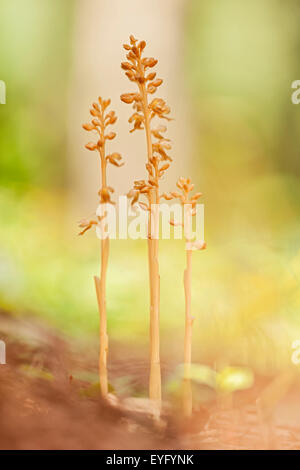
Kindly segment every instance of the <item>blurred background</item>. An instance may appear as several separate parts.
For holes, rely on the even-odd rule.
[[[291,82],[300,78],[300,3],[296,0],[255,0],[244,2],[236,0],[44,0],[0,0],[0,77],[7,85],[6,104],[0,107],[0,308],[13,315],[38,319],[68,336],[97,349],[99,320],[93,278],[99,269],[100,243],[93,232],[78,238],[77,221],[93,213],[97,204],[99,173],[97,158],[83,148],[89,138],[80,126],[88,120],[90,103],[99,95],[112,98],[112,107],[119,117],[112,149],[123,154],[127,166],[110,170],[109,179],[117,194],[126,193],[136,178],[143,178],[146,152],[144,133],[129,134],[129,107],[120,102],[119,95],[134,89],[119,67],[124,54],[122,46],[130,34],[147,41],[147,53],[159,59],[157,73],[165,81],[158,94],[168,101],[175,119],[168,126],[173,143],[173,165],[164,182],[164,189],[172,191],[178,176],[191,176],[204,196],[206,251],[193,254],[194,362],[207,364],[221,361],[233,365],[247,365],[259,373],[270,374],[290,364],[292,340],[300,339],[299,307],[300,245],[300,107],[291,103]],[[148,326],[148,271],[146,242],[112,241],[108,277],[107,306],[111,341],[126,347],[134,342],[147,356]],[[182,361],[183,350],[184,296],[182,280],[185,261],[184,244],[179,241],[162,241],[160,245],[162,360]]]

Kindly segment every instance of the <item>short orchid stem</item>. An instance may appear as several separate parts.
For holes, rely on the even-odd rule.
[[[186,418],[190,418],[193,410],[193,403],[191,377],[192,343],[192,330],[194,319],[191,314],[191,293],[192,271],[192,254],[193,250],[205,249],[206,245],[204,241],[197,240],[193,242],[192,224],[193,216],[196,216],[196,208],[197,200],[201,197],[202,193],[197,193],[192,196],[190,195],[194,188],[190,178],[186,178],[180,177],[176,184],[180,192],[174,191],[169,194],[164,193],[162,196],[165,200],[179,199],[184,209],[184,222],[179,224],[183,226],[186,245],[186,268],[184,272],[185,313],[184,357],[183,384],[183,413]],[[178,225],[175,221],[170,221],[171,225]]]

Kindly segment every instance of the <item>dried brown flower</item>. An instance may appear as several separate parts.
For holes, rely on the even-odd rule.
[[[198,200],[202,195],[201,191],[196,193],[192,196],[190,194],[194,188],[194,183],[193,185],[190,178],[186,178],[180,177],[177,182],[176,185],[182,192],[174,191],[170,192],[169,194],[165,193],[162,194],[161,197],[167,200],[178,199],[181,201],[182,205],[189,204],[194,209],[196,205]],[[191,215],[196,215],[193,211]]]
[[[111,141],[116,137],[116,133],[112,131],[108,131],[108,126],[112,125],[118,120],[114,110],[106,112],[107,109],[110,104],[110,99],[105,100],[99,97],[97,102],[92,103],[92,108],[90,109],[90,113],[93,117],[91,123],[82,124],[83,129],[89,132],[94,130],[98,137],[97,142],[90,142],[84,146],[85,148],[91,151],[97,151],[99,154],[101,162],[101,188],[98,193],[100,197],[100,203],[113,203],[111,200],[110,193],[113,192],[112,188],[107,187],[106,179],[106,168],[108,163],[109,163],[120,168],[124,163],[120,154],[115,152],[106,156],[105,153],[105,147],[106,141]],[[94,225],[93,223],[85,227],[83,231],[80,232],[81,235]]]
[[[180,192],[176,191],[173,191],[168,194],[164,193],[160,196],[166,200],[179,199],[183,206],[188,205],[191,207],[190,213],[191,217],[196,216],[196,206],[198,199],[202,196],[202,192],[198,192],[191,196],[191,192],[193,191],[194,187],[192,183],[190,178],[186,178],[180,177],[175,185],[180,189]],[[187,239],[187,250],[202,250],[206,248],[206,242],[199,240],[192,241]],[[177,225],[172,219],[170,222],[171,225]]]
[[[133,105],[134,112],[129,119],[129,123],[134,125],[130,131],[131,132],[145,129],[147,135],[148,155],[148,161],[146,165],[149,179],[141,188],[139,185],[134,184],[134,196],[131,202],[133,204],[137,203],[139,198],[140,194],[146,194],[149,203],[140,206],[149,210],[149,204],[151,198],[153,203],[159,203],[159,196],[158,191],[159,183],[159,179],[163,177],[165,172],[170,166],[164,162],[173,160],[167,153],[171,149],[170,140],[163,135],[167,130],[165,126],[159,125],[156,127],[152,127],[152,121],[155,117],[162,119],[170,120],[169,115],[170,109],[162,98],[155,98],[148,102],[148,96],[154,93],[163,82],[161,78],[156,78],[156,73],[148,70],[157,65],[157,60],[151,57],[143,57],[143,53],[146,46],[146,41],[139,41],[130,35],[130,44],[124,44],[123,48],[127,51],[126,58],[127,60],[121,63],[121,67],[125,72],[130,81],[135,82],[138,88],[138,93],[126,93],[121,95],[121,99],[124,103]],[[157,190],[151,193],[152,188],[157,188]],[[156,141],[152,141],[153,137]]]
[[[84,219],[80,221],[78,225],[79,225],[79,227],[83,229],[79,234],[80,235],[82,235],[94,225],[97,225],[98,223],[98,221],[93,219],[94,220],[88,220]]]

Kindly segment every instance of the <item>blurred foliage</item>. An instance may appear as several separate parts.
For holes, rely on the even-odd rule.
[[[300,265],[300,249],[291,252],[284,247],[275,248],[266,243],[253,243],[254,235],[248,233],[238,242],[216,242],[204,252],[195,253],[193,261],[193,272],[194,362],[217,362],[220,368],[229,364],[251,365],[261,371],[273,371],[290,362],[292,340],[300,335],[299,312],[300,302],[299,287]],[[9,190],[2,190],[0,197],[1,225],[6,227],[0,233],[0,306],[21,315],[35,314],[47,320],[49,324],[57,327],[67,334],[72,334],[82,339],[90,337],[97,339],[98,329],[98,315],[92,275],[98,272],[100,251],[99,242],[94,233],[87,234],[85,239],[76,235],[75,227],[65,218],[66,208],[62,203],[62,196],[36,190],[24,195],[21,199]],[[111,241],[111,258],[108,275],[108,318],[111,337],[115,341],[131,342],[133,333],[135,346],[142,347],[147,344],[148,332],[148,281],[146,244],[143,240]],[[183,241],[161,241],[160,247],[162,348],[165,355],[181,362],[183,346],[182,335],[184,320],[184,296],[182,278],[185,262],[185,253]],[[295,235],[286,231],[281,238],[288,239]]]
[[[253,373],[250,369],[246,368],[231,367],[227,367],[219,372],[216,377],[216,388],[222,393],[231,393],[240,390],[244,390],[248,388],[251,388],[254,382],[254,378]]]
[[[52,373],[46,370],[36,367],[29,365],[21,365],[19,369],[26,375],[34,379],[40,379],[50,381],[52,381],[54,378]]]
[[[246,367],[227,367],[217,370],[202,364],[191,364],[189,377],[197,400],[203,403],[217,398],[218,395],[222,400],[222,396],[231,394],[237,391],[245,390],[252,387],[254,382],[254,375],[252,370]],[[167,392],[175,397],[180,399],[182,386],[185,374],[183,365],[177,367],[175,372],[168,381],[166,387]]]
[[[70,70],[70,45],[74,3],[67,0],[1,0],[0,29],[0,46],[1,80],[5,81],[7,89],[7,104],[0,107],[0,185],[16,186],[20,192],[32,184],[40,185],[61,186],[66,178],[65,167],[67,100],[68,75]]]
[[[230,365],[250,366],[263,373],[271,372],[290,363],[292,340],[300,337],[299,309],[300,305],[300,183],[300,107],[291,104],[291,82],[300,77],[300,4],[295,0],[254,0],[248,3],[234,0],[187,1],[185,32],[186,77],[194,123],[195,141],[194,177],[205,195],[205,224],[207,251],[193,255],[194,362],[201,364],[218,364],[219,371]],[[35,314],[66,333],[97,341],[99,323],[93,279],[99,268],[99,242],[92,232],[83,239],[76,234],[76,220],[71,220],[67,189],[66,156],[68,77],[70,72],[72,31],[74,2],[63,0],[1,0],[0,43],[1,79],[7,83],[7,104],[0,107],[0,307],[20,315]],[[148,344],[148,283],[147,250],[145,241],[112,241],[107,286],[109,330],[113,340],[123,341],[141,347]],[[181,362],[183,353],[184,299],[182,279],[185,262],[184,245],[179,241],[161,241],[160,249],[162,350],[164,356]]]
[[[300,107],[291,104],[291,82],[300,77],[300,35],[299,31],[300,5],[297,0],[254,0],[250,2],[241,2],[237,0],[216,0],[200,2],[193,0],[188,3],[185,28],[186,34],[186,67],[191,100],[191,109],[194,116],[195,135],[199,136],[198,144],[195,148],[195,169],[207,201],[206,227],[209,234],[217,232],[216,223],[220,230],[231,226],[236,237],[241,229],[256,225],[262,232],[266,229],[276,236],[278,228],[285,224],[298,221],[300,215],[299,194],[300,160],[299,156],[300,138]]]

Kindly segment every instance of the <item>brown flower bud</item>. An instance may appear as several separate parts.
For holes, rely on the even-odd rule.
[[[171,200],[174,198],[172,196],[167,194],[168,193],[164,193],[160,196],[166,200]]]
[[[135,62],[136,60],[136,58],[132,51],[130,49],[130,52],[126,55],[127,59],[132,61]]]
[[[170,167],[170,164],[166,164],[164,165],[160,168],[160,172],[161,170],[162,172],[166,170]]]
[[[103,108],[104,110],[110,105],[111,101],[110,99],[106,99],[108,100],[103,100]]]
[[[110,195],[108,189],[105,187],[101,189],[98,193],[100,197],[101,202],[106,203],[106,202],[110,202]]]
[[[146,67],[150,67],[150,68],[154,67],[157,63],[158,61],[156,59],[152,58],[145,58],[143,59],[142,60],[142,64]]]
[[[134,94],[132,93],[128,93],[126,94],[122,94],[120,97],[122,102],[123,101],[124,103],[131,104],[134,100]]]
[[[141,195],[142,194],[146,194],[149,193],[150,189],[149,187],[146,187],[140,190]]]
[[[122,158],[121,154],[116,152],[115,151],[112,155],[113,158],[117,160],[121,160]]]
[[[153,169],[152,164],[151,166],[148,162],[146,165],[146,168],[150,176],[153,176]]]
[[[134,67],[133,66],[131,63],[127,62],[122,62],[121,64],[121,68],[124,70],[130,70]]]
[[[94,125],[87,123],[88,124],[84,124],[82,125],[83,129],[87,130],[88,131],[94,130]]]
[[[87,144],[86,143],[85,148],[91,151],[94,151],[97,147],[98,146],[94,143],[91,142]]]
[[[156,77],[156,73],[154,72],[153,72],[149,74],[148,75],[146,78],[147,81],[152,80]]]
[[[122,157],[120,154],[115,152],[115,153],[112,154],[107,156],[106,159],[112,164],[119,167],[124,165],[124,162],[121,163]]]
[[[198,192],[194,194],[191,199],[194,200],[196,200],[200,198],[203,194],[204,193]]]
[[[153,81],[150,85],[153,85],[155,87],[159,87],[163,82],[163,80],[161,79],[157,79]]]
[[[145,83],[145,77],[144,77],[140,75],[136,75],[136,78],[138,82],[142,84]]]
[[[156,87],[151,85],[151,83],[147,88],[147,92],[151,94],[155,93],[156,91]]]
[[[139,193],[140,192],[136,191],[131,202],[132,207],[138,200],[139,198]]]
[[[128,71],[124,74],[129,78],[130,81],[134,81],[136,80],[136,76],[133,71]]]
[[[111,132],[104,137],[109,140],[112,140],[116,137],[116,133],[115,132]]]
[[[117,120],[117,116],[115,115],[111,115],[108,120],[107,123],[108,124],[114,124]]]

